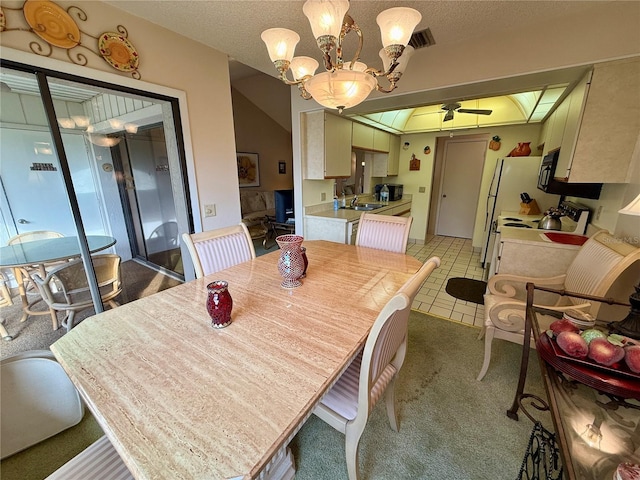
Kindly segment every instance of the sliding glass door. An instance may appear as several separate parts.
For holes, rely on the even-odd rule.
[[[123,90],[86,79],[72,78],[3,62],[0,72],[1,101],[0,108],[0,242],[5,246],[11,237],[21,233],[43,230],[54,231],[66,236],[107,235],[117,240],[112,250],[125,261],[133,259],[178,278],[184,278],[177,231],[191,231],[188,196],[183,153],[178,140],[181,135],[175,100],[128,89]]]

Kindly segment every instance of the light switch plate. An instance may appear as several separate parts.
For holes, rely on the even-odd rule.
[[[215,204],[208,204],[210,205],[205,205],[204,210],[204,216],[207,217],[211,217],[216,216],[216,208]]]

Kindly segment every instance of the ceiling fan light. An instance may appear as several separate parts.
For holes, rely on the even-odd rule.
[[[355,70],[342,69],[331,72],[324,72],[314,76],[305,82],[305,88],[320,105],[329,108],[334,108],[340,110],[352,107],[364,101],[375,88],[377,83],[374,77],[366,73]]]
[[[310,22],[314,38],[318,39],[320,37],[328,35],[333,37],[338,38],[340,34],[344,18],[349,8],[349,0],[307,0],[303,6],[303,12]]]
[[[75,123],[76,126],[82,128],[88,127],[90,123],[90,119],[86,116],[76,115],[71,117]]]
[[[318,68],[319,64],[316,60],[310,57],[304,56],[299,56],[292,59],[289,68],[292,70],[293,78],[297,81],[302,79],[306,76],[313,76]]]
[[[57,121],[59,125],[63,128],[70,129],[75,128],[76,125],[73,119],[69,118],[58,118]]]
[[[404,7],[393,7],[382,12],[377,16],[376,21],[380,28],[383,47],[387,47],[391,45],[407,45],[412,34],[415,28],[422,18],[421,14],[415,9]]]
[[[282,28],[271,28],[262,32],[261,37],[267,48],[269,56],[272,62],[283,60],[289,62],[292,60],[295,50],[295,48],[300,39],[299,35],[295,32],[291,30]]]

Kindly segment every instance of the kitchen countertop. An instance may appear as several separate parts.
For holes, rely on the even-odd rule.
[[[324,209],[311,213],[306,213],[305,216],[310,217],[319,217],[325,219],[333,219],[340,222],[351,222],[359,219],[363,211],[354,210],[350,208],[334,210],[332,207],[328,209]],[[385,213],[389,214],[396,207],[404,205],[409,205],[412,201],[411,196],[397,201],[389,201],[388,205],[369,211],[377,214],[380,213]],[[370,199],[363,198],[359,203],[382,203],[371,199]]]
[[[547,246],[554,248],[559,248],[571,250],[575,250],[580,248],[580,246],[554,242],[550,240],[545,236],[543,231],[536,229],[512,228],[507,228],[500,232],[500,241],[507,241],[515,243],[529,244],[536,243],[543,243]],[[549,232],[572,235],[570,234],[572,233],[555,231],[550,230]]]

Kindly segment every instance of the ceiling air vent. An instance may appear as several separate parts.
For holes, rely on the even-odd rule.
[[[409,41],[409,45],[411,45],[414,49],[418,49],[431,46],[435,44],[434,38],[429,28],[413,33]]]

